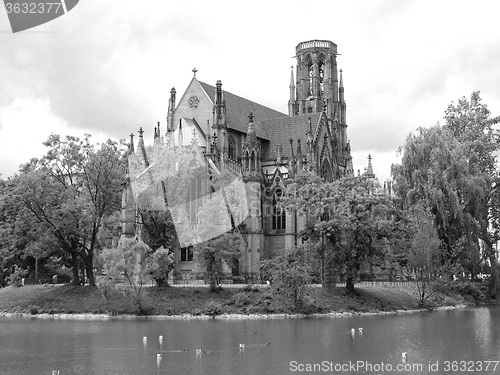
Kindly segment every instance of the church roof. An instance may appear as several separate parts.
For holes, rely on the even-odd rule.
[[[297,147],[297,140],[300,139],[301,143],[302,154],[305,155],[307,148],[306,144],[307,134],[309,127],[309,116],[311,119],[313,134],[316,129],[322,113],[313,113],[297,116],[289,116],[266,120],[263,121],[263,126],[269,134],[270,146],[263,158],[276,158],[277,154],[277,145],[282,144],[282,156],[286,156],[291,157],[292,153],[290,142],[291,137],[293,140],[294,153],[296,153]]]
[[[226,105],[226,125],[231,129],[244,133],[246,133],[248,128],[248,115],[252,112],[254,116],[254,124],[257,137],[267,140],[271,139],[267,129],[260,124],[265,120],[287,116],[286,114],[285,114],[249,100],[233,94],[227,91],[224,91],[224,98]],[[216,88],[203,82],[199,81],[199,82],[203,89],[212,100],[213,102]]]

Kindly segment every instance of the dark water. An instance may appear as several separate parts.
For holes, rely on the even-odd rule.
[[[350,374],[500,374],[500,364],[484,361],[500,361],[500,306],[469,309],[379,316],[295,319],[251,320],[191,320],[119,321],[63,321],[11,318],[0,318],[0,374],[16,375],[21,374],[52,374],[52,370],[59,370],[61,375],[100,374],[291,374],[295,373]],[[407,352],[406,369],[397,369],[397,365],[403,365],[402,352]],[[157,353],[163,353],[161,364],[157,366]],[[164,336],[163,346],[159,344],[158,335]],[[202,355],[196,355],[196,349],[203,349]],[[239,344],[245,344],[244,350],[239,350]],[[147,344],[143,343],[143,336],[147,336]],[[352,328],[357,329],[353,337]]]

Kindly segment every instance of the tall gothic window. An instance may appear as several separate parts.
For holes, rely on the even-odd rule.
[[[313,64],[311,61],[308,66],[309,78],[309,89],[308,96],[312,96],[313,94],[313,81],[314,69]]]
[[[285,210],[278,206],[278,203],[283,194],[283,190],[279,188],[275,190],[272,202],[272,230],[286,230],[286,219]]]
[[[323,62],[319,62],[318,66],[319,68],[319,74],[320,92],[320,96],[323,97],[324,97],[324,69],[325,67]]]
[[[236,160],[236,150],[235,143],[232,137],[229,137],[228,146],[228,158],[234,161]]]
[[[326,159],[325,159],[322,164],[320,172],[321,178],[322,176],[325,180],[330,182],[333,181],[333,176],[331,167],[329,161]]]

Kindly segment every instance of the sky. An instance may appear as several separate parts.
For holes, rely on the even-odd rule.
[[[220,79],[224,90],[286,113],[289,94],[290,66],[295,64],[295,47],[300,42],[315,39],[330,40],[338,45],[338,67],[343,70],[348,130],[355,170],[365,168],[370,153],[374,171],[381,181],[389,179],[391,164],[399,161],[396,151],[418,127],[429,127],[443,121],[444,112],[450,103],[477,90],[494,117],[500,115],[500,29],[497,25],[500,2],[493,0],[464,1],[406,0],[294,1],[178,1],[82,0],[73,10],[49,23],[15,34],[11,32],[6,11],[0,3],[0,174],[4,179],[17,172],[19,165],[46,153],[43,143],[51,133],[81,136],[88,132],[96,142],[111,138],[118,141],[143,126],[147,143],[151,142],[155,124],[159,121],[165,126],[170,89],[175,87],[179,96],[183,93],[193,76],[192,69],[196,66],[198,80],[214,85]]]

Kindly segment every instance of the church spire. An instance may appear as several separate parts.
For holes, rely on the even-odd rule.
[[[289,110],[289,116],[291,116],[295,115],[295,87],[293,69],[293,64],[291,67],[291,75],[289,88],[290,90],[290,95],[288,104]]]
[[[134,151],[134,143],[133,136],[134,138],[134,133],[131,133],[130,136],[130,143],[128,148],[129,154],[133,153]]]
[[[372,165],[371,160],[372,158],[370,154],[368,156],[368,165],[366,171],[365,176],[369,178],[375,178],[375,174],[374,174]]]
[[[341,68],[340,70],[340,75],[339,92],[339,98],[340,102],[344,102],[344,94],[343,77],[343,72]]]
[[[247,142],[249,143],[253,143],[256,141],[256,137],[255,128],[253,120],[254,117],[252,111],[248,116],[249,120],[247,134]]]
[[[248,126],[247,135],[242,149],[242,153],[244,156],[243,171],[244,169],[244,178],[255,178],[259,179],[261,171],[260,158],[260,144],[257,139],[255,127],[254,122],[254,117],[252,112],[248,116],[249,121]]]
[[[168,108],[167,119],[167,132],[170,132],[174,130],[173,115],[175,109],[176,95],[176,91],[174,87],[173,86],[170,92],[170,96]]]

